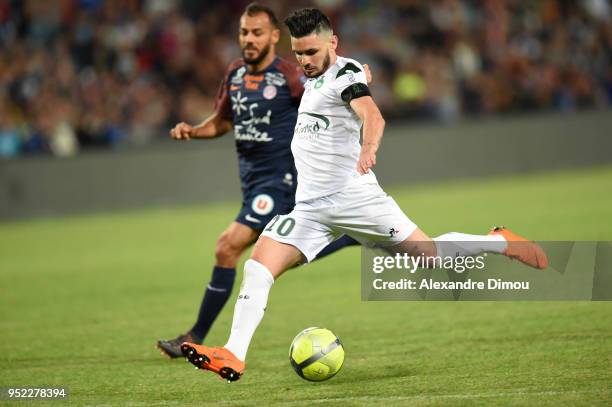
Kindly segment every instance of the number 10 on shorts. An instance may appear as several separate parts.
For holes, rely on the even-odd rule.
[[[269,223],[265,230],[267,232],[272,232],[276,227],[276,233],[280,236],[285,237],[289,235],[293,229],[295,225],[295,219],[288,217],[286,217],[279,222],[281,218],[280,215],[276,215]]]

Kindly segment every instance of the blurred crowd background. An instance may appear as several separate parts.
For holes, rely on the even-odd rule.
[[[0,158],[50,153],[62,157],[95,148],[109,149],[143,145],[168,137],[168,131],[178,120],[196,124],[212,112],[216,91],[228,63],[240,56],[237,38],[239,17],[248,1],[148,0],[0,0]],[[284,2],[263,0],[283,19],[293,9],[305,6],[321,7],[330,17],[340,40],[339,54],[370,64],[373,74],[372,93],[388,119],[427,119],[450,124],[462,117],[534,111],[573,111],[586,108],[608,109],[612,104],[612,14],[610,0],[555,0],[529,1],[507,0],[332,0]],[[287,32],[284,28],[278,53],[292,60]]]

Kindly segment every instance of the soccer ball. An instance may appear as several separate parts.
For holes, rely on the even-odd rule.
[[[289,355],[290,363],[298,375],[304,379],[311,381],[322,381],[330,379],[338,373],[343,365],[345,353],[342,343],[338,337],[328,329],[315,327],[311,327],[304,330],[295,337],[291,345]]]

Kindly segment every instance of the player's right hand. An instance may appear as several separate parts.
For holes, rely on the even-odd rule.
[[[190,140],[192,136],[193,132],[193,127],[187,123],[181,122],[175,126],[171,131],[170,129],[170,134],[173,139],[180,140]]]
[[[357,171],[362,175],[366,174],[372,168],[376,165],[376,152],[378,148],[378,145],[372,144],[367,144],[362,146],[359,159],[357,165]]]

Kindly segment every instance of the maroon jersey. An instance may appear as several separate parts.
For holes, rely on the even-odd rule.
[[[248,72],[246,65],[242,59],[236,60],[229,66],[218,93],[215,110],[218,115],[233,122],[235,142],[239,158],[240,174],[243,192],[260,187],[268,187],[284,189],[288,187],[287,179],[296,180],[296,172],[290,147],[297,116],[297,111],[303,91],[304,78],[296,65],[277,56],[270,65],[260,72]],[[294,181],[290,187],[295,188]]]

